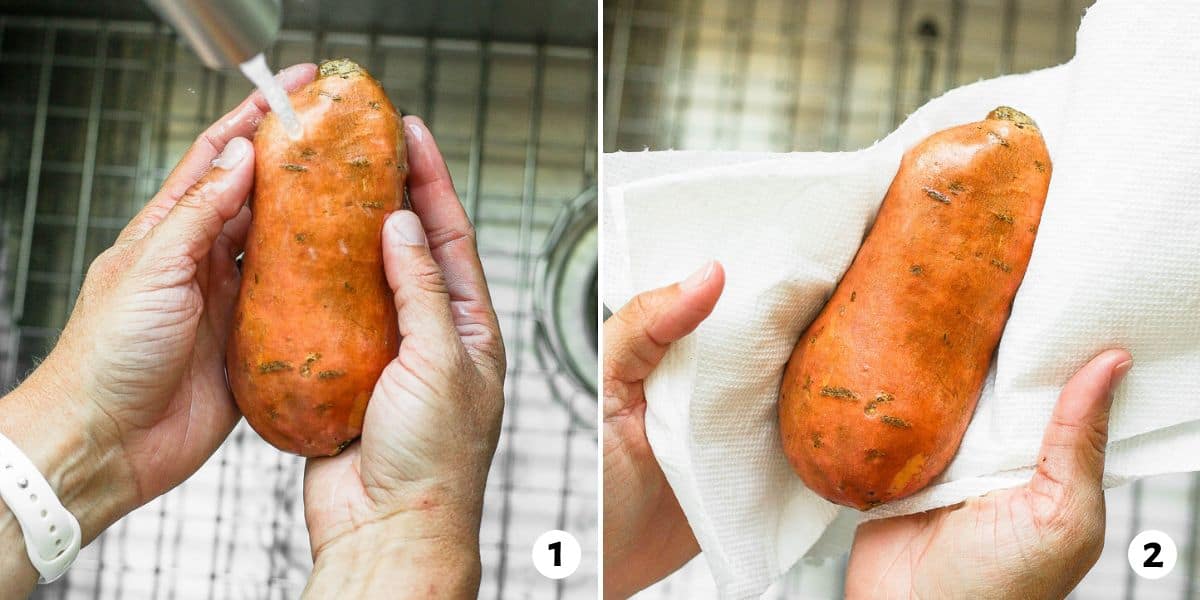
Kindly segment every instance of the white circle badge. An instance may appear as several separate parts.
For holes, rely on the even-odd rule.
[[[569,576],[577,570],[581,560],[581,548],[575,537],[567,532],[559,530],[550,530],[539,536],[532,547],[532,558],[535,568],[544,576],[551,579],[561,579]]]
[[[1131,567],[1138,576],[1148,579],[1159,579],[1170,573],[1174,567],[1177,559],[1177,549],[1175,543],[1166,533],[1156,530],[1147,530],[1141,532],[1133,538],[1128,549],[1128,559]]]

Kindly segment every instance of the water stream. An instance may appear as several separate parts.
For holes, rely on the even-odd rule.
[[[283,87],[273,76],[263,54],[259,54],[240,66],[242,72],[262,93],[272,110],[280,120],[288,136],[294,140],[300,139],[303,133],[302,127]]]

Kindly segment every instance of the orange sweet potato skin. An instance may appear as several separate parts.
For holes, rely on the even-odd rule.
[[[907,152],[883,202],[875,222],[855,258],[823,310],[804,332],[791,356],[782,380],[779,413],[783,446],[791,464],[808,487],[832,502],[863,509],[913,494],[942,472],[955,454],[971,418],[995,350],[1029,260],[1051,177],[1051,164],[1041,133],[1029,117],[1003,106],[983,120],[935,133]]]
[[[252,219],[245,248],[242,278],[227,355],[227,374],[235,400],[249,423],[262,437],[281,450],[305,456],[335,455],[360,435],[367,403],[381,371],[396,355],[399,342],[395,308],[383,269],[381,242],[382,225],[388,213],[401,207],[407,167],[399,116],[378,83],[350,61],[332,61],[322,65],[317,80],[289,95],[304,130],[301,140],[291,140],[274,114],[265,117],[255,138],[255,185],[251,203]]]

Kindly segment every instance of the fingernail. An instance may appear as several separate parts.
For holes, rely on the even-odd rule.
[[[410,134],[415,140],[419,142],[424,140],[424,128],[416,123],[407,123],[406,128]]]
[[[274,79],[278,82],[288,91],[292,91],[302,83],[297,77],[307,65],[303,64],[298,64],[282,69],[274,75]]]
[[[713,272],[714,266],[714,261],[709,260],[698,270],[685,279],[680,284],[680,288],[685,291],[697,288],[710,278]]]
[[[237,166],[245,157],[250,147],[250,143],[247,139],[240,137],[236,137],[228,141],[225,148],[217,158],[211,162],[214,167],[226,170],[230,170]]]
[[[1114,386],[1120,383],[1131,369],[1133,364],[1133,360],[1129,359],[1117,365],[1114,369],[1112,374],[1111,385]]]
[[[404,210],[397,210],[388,218],[388,224],[396,234],[400,242],[405,245],[416,246],[421,246],[426,244],[426,239],[423,227],[418,217],[412,211]]]

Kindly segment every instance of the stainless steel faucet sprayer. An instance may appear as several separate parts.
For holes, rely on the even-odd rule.
[[[279,0],[146,0],[147,4],[185,39],[207,67],[214,69],[236,68],[264,51],[274,40],[280,28],[281,8]]]

